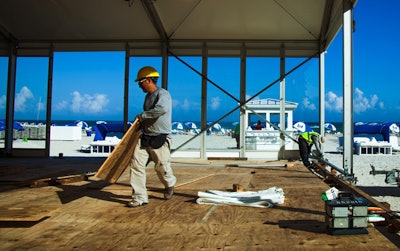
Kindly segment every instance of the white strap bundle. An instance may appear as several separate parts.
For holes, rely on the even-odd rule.
[[[199,204],[231,205],[257,207],[266,208],[274,206],[276,204],[280,204],[284,203],[284,193],[282,188],[272,187],[266,190],[255,191],[237,192],[228,192],[216,190],[208,190],[205,192],[198,192],[199,198],[195,201]]]

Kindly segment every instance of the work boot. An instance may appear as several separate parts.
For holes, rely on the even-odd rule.
[[[174,191],[174,186],[170,187],[169,187],[165,189],[164,194],[164,199],[167,200],[171,199],[173,195]]]
[[[142,206],[144,206],[148,204],[147,202],[140,202],[136,200],[134,200],[130,201],[127,205],[127,207],[132,208],[136,208]]]

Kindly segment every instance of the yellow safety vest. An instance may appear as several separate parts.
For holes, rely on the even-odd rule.
[[[305,132],[300,135],[300,136],[304,138],[308,143],[313,144],[317,142],[313,142],[312,136],[316,136],[318,139],[319,134],[316,132]]]

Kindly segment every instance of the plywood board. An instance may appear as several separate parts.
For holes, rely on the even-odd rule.
[[[111,183],[115,183],[125,170],[129,163],[131,159],[136,145],[140,136],[141,135],[139,131],[140,127],[140,122],[136,119],[115,148],[102,165],[99,169],[95,176],[99,178],[107,181]]]
[[[155,171],[148,167],[149,205],[135,209],[127,208],[126,204],[131,198],[131,189],[129,185],[120,183],[126,176],[122,176],[114,185],[104,188],[95,186],[89,181],[65,185],[18,189],[13,191],[0,193],[0,207],[4,209],[23,207],[32,214],[44,207],[57,207],[61,208],[49,217],[23,229],[15,222],[8,224],[3,223],[0,229],[0,246],[5,250],[35,249],[40,250],[85,250],[89,249],[108,250],[279,250],[398,250],[400,246],[397,235],[390,233],[383,227],[368,226],[368,235],[331,236],[326,230],[324,202],[321,197],[321,193],[330,187],[326,183],[309,172],[300,162],[290,170],[281,165],[273,166],[251,166],[244,167],[226,167],[219,165],[202,167],[191,165],[175,167],[174,172],[179,181],[172,200],[164,200],[162,187]],[[255,191],[274,186],[283,188],[285,195],[284,203],[272,208],[259,208],[230,206],[196,205],[197,193],[209,189],[230,190],[235,183],[242,184],[244,189]]]

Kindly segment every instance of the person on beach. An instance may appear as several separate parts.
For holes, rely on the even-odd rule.
[[[174,191],[174,187],[176,183],[176,177],[174,176],[170,161],[171,156],[170,151],[170,141],[169,136],[172,126],[172,103],[170,93],[166,90],[157,86],[157,82],[159,75],[156,69],[150,66],[145,66],[139,70],[135,81],[146,94],[143,107],[143,112],[135,117],[140,121],[142,134],[136,145],[130,164],[129,164],[131,173],[130,182],[132,189],[132,200],[126,205],[131,208],[136,208],[148,204],[148,196],[146,186],[146,166],[152,160],[155,164],[155,170],[159,179],[163,184],[165,188],[164,193],[164,199],[168,200],[172,198]]]
[[[255,130],[262,130],[264,128],[263,125],[262,125],[260,120],[259,119],[255,128]]]
[[[313,168],[309,160],[310,155],[312,146],[315,145],[317,152],[318,157],[322,157],[322,155],[321,144],[325,142],[325,140],[323,136],[316,132],[305,132],[301,134],[300,134],[298,138],[298,142],[300,155],[303,164],[309,169]]]

